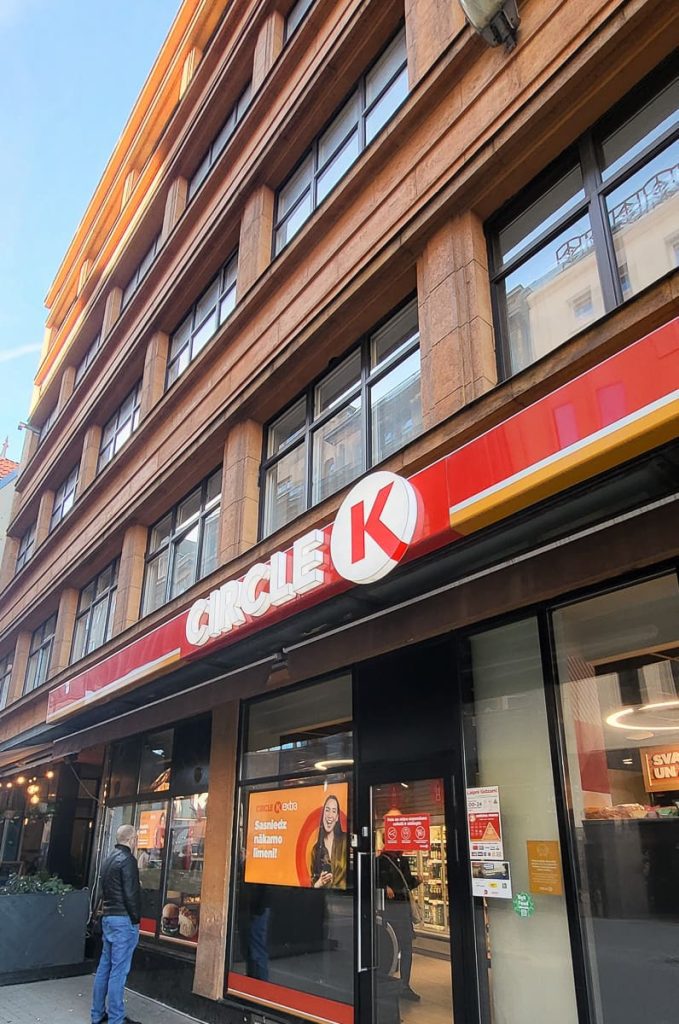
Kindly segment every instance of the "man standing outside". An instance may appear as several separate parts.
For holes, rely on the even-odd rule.
[[[137,835],[133,825],[123,825],[117,829],[115,849],[103,864],[100,877],[103,942],[103,949],[94,982],[91,1015],[92,1024],[108,1020],[109,1024],[137,1024],[125,1015],[124,990],[134,951],[139,941],[139,924],[141,913],[141,896],[138,867],[134,852],[137,842]],[[108,1015],[105,1009],[108,1002]]]

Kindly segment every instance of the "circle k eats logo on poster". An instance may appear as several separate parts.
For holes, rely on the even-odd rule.
[[[418,502],[415,490],[409,481],[391,472],[381,471],[365,477],[349,492],[341,505],[333,525],[330,546],[332,560],[338,575],[357,584],[368,584],[382,578],[394,569],[403,557],[414,535],[418,518]]]

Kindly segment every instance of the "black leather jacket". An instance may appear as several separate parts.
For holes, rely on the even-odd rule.
[[[127,846],[117,844],[115,849],[103,864],[100,879],[103,916],[128,916],[133,924],[138,924],[141,916],[141,895],[137,860]]]

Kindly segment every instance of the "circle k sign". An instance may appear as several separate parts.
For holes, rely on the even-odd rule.
[[[337,572],[344,578],[357,584],[368,584],[380,579],[393,570],[403,557],[414,535],[418,518],[418,501],[416,491],[409,481],[391,472],[380,471],[366,477],[351,489],[341,505],[333,526],[330,544],[331,557]]]

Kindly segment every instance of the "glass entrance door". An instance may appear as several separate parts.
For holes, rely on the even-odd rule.
[[[448,880],[448,857],[445,784],[442,778],[416,778],[401,776],[369,786],[369,823],[368,848],[359,859],[361,910],[361,946],[358,966],[369,975],[363,986],[364,1002],[369,1002],[369,1008],[362,1007],[361,1020],[371,1024],[450,1024],[453,1020],[451,955],[451,904]]]

